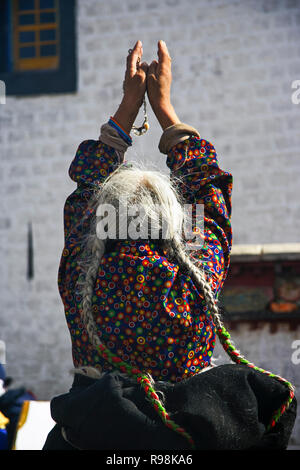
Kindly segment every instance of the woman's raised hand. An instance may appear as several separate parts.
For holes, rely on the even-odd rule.
[[[146,90],[147,76],[148,64],[145,62],[141,63],[143,52],[142,42],[139,39],[129,54],[127,58],[127,66],[123,83],[124,99],[130,107],[135,106],[139,109],[143,102],[143,100]]]
[[[171,58],[165,42],[161,40],[158,43],[158,60],[153,60],[148,69],[147,78],[147,92],[149,101],[154,112],[163,130],[164,129],[172,125],[180,122],[171,103],[171,98],[170,96],[172,79],[171,66]]]
[[[144,96],[147,88],[148,98],[151,106],[162,128],[163,129],[180,122],[171,103],[171,97],[170,97],[172,78],[171,67],[171,59],[165,42],[160,40],[158,43],[158,60],[153,60],[150,66],[145,62],[141,63],[143,52],[142,42],[138,40],[128,56],[123,88],[124,93],[122,101],[117,111],[113,117],[122,127],[129,134],[143,102]]]
[[[123,91],[124,93],[122,101],[116,113],[115,113],[114,118],[123,128],[129,135],[133,124],[141,107],[146,90],[148,65],[146,62],[141,63],[143,52],[142,42],[139,39],[127,57],[127,63],[124,81],[123,84]]]

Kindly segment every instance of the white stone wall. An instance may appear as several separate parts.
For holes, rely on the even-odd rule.
[[[79,77],[78,92],[73,94],[17,98],[7,96],[6,105],[0,105],[0,175],[1,209],[0,213],[1,291],[0,338],[6,342],[7,372],[15,378],[16,384],[25,384],[35,392],[39,399],[48,399],[67,390],[72,382],[68,370],[72,367],[70,341],[57,288],[57,271],[63,243],[62,209],[65,199],[75,186],[68,178],[67,171],[80,140],[98,137],[100,126],[115,110],[120,101],[126,54],[138,38],[144,43],[144,60],[149,62],[156,57],[156,45],[159,38],[166,41],[173,59],[173,102],[181,120],[198,128],[203,137],[212,141],[216,148],[222,169],[231,171],[234,177],[233,206],[232,218],[235,244],[299,242],[300,222],[299,214],[300,184],[299,126],[300,106],[291,102],[291,83],[300,77],[300,0],[82,0],[78,2],[77,23]],[[300,366],[291,362],[291,344],[294,339],[300,339],[300,330],[291,333],[285,325],[272,336],[266,328],[252,331],[246,325],[235,333],[236,343],[256,364],[282,374],[299,385]],[[151,131],[144,137],[134,138],[134,145],[127,155],[127,160],[140,160],[149,166],[166,171],[165,157],[159,154],[157,147],[161,132],[149,110]],[[26,281],[27,223],[33,223],[35,276],[31,282]],[[293,443],[300,444],[299,423],[294,432]]]

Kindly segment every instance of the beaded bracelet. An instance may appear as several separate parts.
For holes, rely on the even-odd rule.
[[[108,124],[112,126],[113,128],[117,130],[118,133],[129,146],[133,145],[132,144],[132,139],[122,128],[117,122],[114,118],[110,117],[110,119],[108,122]]]

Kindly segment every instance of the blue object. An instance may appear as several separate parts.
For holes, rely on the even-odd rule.
[[[2,379],[4,381],[6,377],[5,369],[4,368],[2,364],[0,362],[0,379]]]
[[[0,429],[0,450],[8,450],[8,442],[7,433],[6,429]]]
[[[118,134],[124,139],[126,143],[130,146],[132,145],[132,141],[131,137],[127,135],[119,125],[117,125],[117,123],[111,119],[108,122],[109,126],[110,125],[117,130]]]

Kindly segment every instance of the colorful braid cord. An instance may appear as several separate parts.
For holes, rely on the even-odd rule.
[[[222,345],[225,351],[233,361],[237,364],[243,364],[255,370],[263,373],[277,380],[286,385],[289,390],[289,396],[285,403],[283,403],[279,409],[275,411],[267,428],[267,432],[274,427],[280,418],[290,405],[294,397],[294,388],[292,384],[285,379],[281,377],[263,369],[258,367],[251,363],[241,355],[230,341],[231,337],[227,330],[223,327],[217,329],[217,334]]]
[[[110,362],[113,366],[118,368],[122,372],[127,374],[132,377],[136,379],[139,384],[141,385],[154,408],[166,426],[180,435],[185,438],[188,442],[192,449],[195,449],[195,445],[193,440],[190,434],[172,420],[163,406],[156,392],[152,386],[150,381],[148,377],[144,374],[137,368],[131,366],[112,353],[110,350],[103,345],[98,346],[99,353],[106,361]]]

